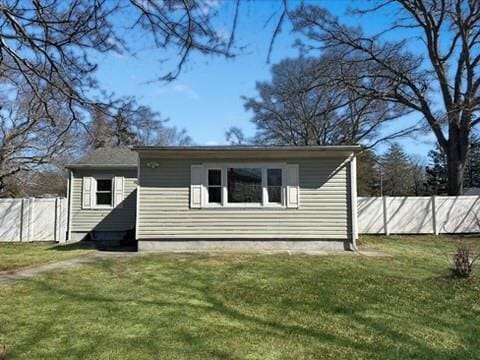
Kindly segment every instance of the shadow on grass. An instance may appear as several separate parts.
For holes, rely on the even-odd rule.
[[[39,290],[52,296],[64,299],[73,304],[77,302],[93,304],[96,308],[111,309],[118,306],[128,306],[133,303],[154,308],[154,313],[175,325],[182,316],[192,318],[196,329],[203,326],[208,329],[209,324],[205,319],[206,314],[212,319],[222,318],[227,322],[239,322],[249,334],[257,334],[266,338],[279,337],[290,343],[298,336],[312,339],[320,345],[353,349],[354,353],[387,358],[418,356],[438,359],[450,357],[454,355],[433,346],[412,332],[408,333],[399,324],[409,323],[412,329],[425,327],[427,322],[435,322],[439,331],[457,332],[451,324],[442,322],[436,317],[414,319],[408,314],[399,316],[380,312],[380,317],[373,318],[365,314],[368,303],[358,306],[348,303],[348,300],[335,299],[335,293],[326,292],[320,295],[317,306],[301,301],[292,309],[285,309],[285,311],[294,311],[310,307],[313,317],[315,312],[320,311],[329,319],[337,319],[343,323],[352,323],[351,329],[345,329],[345,335],[326,329],[320,329],[306,323],[289,320],[282,321],[269,314],[252,314],[253,310],[250,305],[248,313],[228,304],[224,296],[236,297],[232,294],[222,294],[221,288],[218,288],[221,277],[208,271],[203,273],[182,267],[176,269],[168,267],[165,275],[162,270],[151,272],[147,271],[138,279],[132,279],[134,285],[139,287],[138,293],[133,286],[128,293],[115,286],[112,289],[111,296],[105,295],[105,288],[84,287],[77,290],[54,286],[47,280],[34,280]],[[193,329],[187,330],[181,325],[170,328],[170,335],[188,347],[213,356],[225,358],[234,357],[233,353],[229,354],[217,348],[225,339],[220,336],[218,343],[211,341],[205,343],[203,338],[196,335]],[[367,343],[355,336],[354,328],[363,329],[366,333],[384,339],[375,343]],[[263,290],[250,284],[245,284],[241,292],[252,292],[253,297]],[[113,341],[113,335],[101,334],[106,344]],[[108,271],[112,277],[116,274],[115,269],[104,268],[108,263],[103,263],[102,270]],[[464,339],[465,345],[471,348],[476,347],[469,337]],[[137,319],[129,318],[121,321],[136,323]],[[468,326],[457,331],[465,334],[468,330]],[[152,339],[142,339],[145,343],[151,345]],[[339,313],[338,306],[349,309]],[[173,313],[163,311],[167,308],[174,309]],[[148,294],[149,299],[142,298],[142,293]],[[259,268],[259,277],[266,277]],[[238,338],[239,348],[242,340]]]
[[[129,243],[118,242],[98,241],[85,240],[73,243],[57,245],[48,249],[54,251],[62,251],[83,250],[87,250],[89,249],[102,251],[123,252],[134,252],[138,251],[137,242],[127,242]]]

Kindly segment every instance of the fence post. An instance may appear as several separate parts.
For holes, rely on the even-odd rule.
[[[20,220],[19,225],[20,229],[19,234],[19,241],[21,242],[23,241],[24,223],[25,216],[24,215],[24,200],[26,200],[22,198],[20,201]]]
[[[54,206],[55,207],[54,214],[55,215],[54,220],[54,241],[58,242],[58,236],[59,228],[58,230],[59,224],[59,220],[58,201],[58,195],[55,199]]]
[[[437,224],[436,204],[436,196],[434,195],[432,195],[432,218],[433,232],[436,236],[437,235],[439,234]]]
[[[32,231],[31,230],[32,224],[31,224],[33,216],[33,204],[30,198],[23,198],[21,201],[21,219],[20,223],[21,229],[20,241],[22,242],[27,241],[31,241],[31,235]]]
[[[390,235],[388,227],[388,222],[387,203],[387,197],[385,196],[382,197],[383,203],[383,214],[384,228],[384,232],[386,236]]]

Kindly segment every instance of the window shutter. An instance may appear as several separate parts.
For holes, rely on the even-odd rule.
[[[92,206],[92,194],[93,188],[92,190],[93,185],[93,181],[92,177],[83,177],[82,201],[82,208],[85,209],[90,209]]]
[[[190,208],[201,208],[202,181],[203,169],[203,165],[191,165],[191,172],[190,195]]]
[[[288,164],[286,167],[286,172],[287,172],[286,176],[287,206],[289,208],[299,208],[299,166],[296,164]]]
[[[117,177],[117,175],[114,179],[114,207],[122,208],[123,207],[123,203],[124,185],[124,178],[122,177]]]

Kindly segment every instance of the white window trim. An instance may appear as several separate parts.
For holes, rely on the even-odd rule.
[[[115,176],[112,174],[102,174],[100,175],[96,175],[92,176],[92,189],[91,194],[92,198],[91,199],[92,209],[113,209],[114,207],[115,185]],[[111,204],[109,205],[96,204],[97,183],[97,180],[111,180]]]
[[[234,209],[250,209],[273,208],[282,209],[287,208],[286,199],[286,163],[205,163],[203,166],[202,202],[202,208],[213,209],[223,209],[227,208]],[[228,203],[227,170],[229,168],[261,168],[262,174],[262,203]],[[267,177],[267,169],[282,169],[281,203],[271,202],[273,203],[268,202]],[[217,169],[221,170],[221,175],[222,179],[221,184],[221,203],[208,203],[208,170],[212,170]]]

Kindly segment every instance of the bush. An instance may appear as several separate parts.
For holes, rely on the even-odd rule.
[[[454,276],[461,278],[468,278],[473,274],[473,268],[475,263],[479,256],[475,256],[469,247],[463,244],[458,246],[456,252],[453,257],[453,261],[452,272]]]

